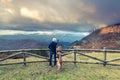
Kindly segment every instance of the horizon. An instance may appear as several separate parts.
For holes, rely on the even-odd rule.
[[[0,30],[1,35],[0,33],[0,39],[13,40],[27,39],[36,40],[40,42],[50,42],[54,36],[55,37],[58,39],[59,39],[59,41],[63,42],[67,42],[71,43],[77,40],[80,40],[84,37],[90,34],[91,33],[85,32],[75,32],[77,33],[72,32],[60,31],[56,30],[58,31],[54,30],[56,31],[48,31],[50,32],[46,31],[25,31],[11,30]]]

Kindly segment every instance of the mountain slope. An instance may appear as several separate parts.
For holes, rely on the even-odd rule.
[[[113,25],[99,29],[93,32],[89,35],[85,37],[81,40],[80,41],[76,41],[71,45],[75,46],[78,45],[76,46],[80,46],[80,48],[92,48],[101,49],[105,47],[109,49],[120,49],[120,24],[116,24],[114,25]]]
[[[41,48],[47,47],[48,44],[47,43],[39,42],[34,40],[26,39],[12,40],[10,40],[0,39],[0,50],[10,50],[23,49],[32,49],[39,48],[43,47]]]

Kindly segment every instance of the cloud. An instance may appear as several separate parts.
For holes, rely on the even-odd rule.
[[[0,30],[0,34],[1,33],[0,35],[19,35],[19,34],[24,35],[29,35],[33,34],[42,35],[52,35],[53,33],[54,32],[46,31],[26,31],[14,30]]]
[[[0,30],[0,34],[1,36],[6,35],[61,35],[59,34],[64,35],[70,34],[69,35],[71,34],[72,35],[81,35],[85,36],[89,34],[88,32],[77,32],[63,31],[58,30],[50,31],[28,31],[14,30]]]
[[[39,13],[38,11],[34,10],[30,10],[25,7],[22,7],[20,11],[21,15],[21,16],[33,19],[40,21],[42,21],[44,20],[40,18]]]
[[[13,15],[14,13],[14,11],[13,10],[8,8],[9,9],[5,9],[5,11],[6,11]]]
[[[0,2],[5,3],[12,2],[14,0],[0,0]]]
[[[32,31],[38,30],[36,31],[47,30],[58,30],[79,32],[83,31],[82,32],[92,31],[94,27],[99,28],[99,27],[103,27],[107,25],[116,23],[120,21],[120,15],[119,17],[120,11],[120,4],[119,6],[120,1],[118,0],[51,0],[28,0],[0,0],[0,18],[1,16],[0,23],[0,29],[4,29],[19,30]]]

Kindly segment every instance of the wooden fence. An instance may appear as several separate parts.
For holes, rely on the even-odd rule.
[[[76,66],[76,63],[80,63],[93,64],[102,64],[103,66],[110,65],[116,66],[120,66],[119,62],[118,64],[113,64],[113,63],[111,64],[110,62],[118,61],[120,60],[120,56],[118,56],[119,57],[114,59],[108,60],[107,59],[108,55],[107,57],[108,51],[110,55],[111,53],[115,54],[119,54],[120,55],[120,50],[110,50],[103,48],[105,49],[78,49],[80,50],[72,49],[67,49],[63,50],[63,55],[61,56],[65,56],[70,54],[74,54],[74,55],[73,59],[69,61],[66,61],[62,60],[65,62],[73,62]],[[34,51],[38,51],[42,52],[40,51],[46,52],[46,51],[48,52],[47,55],[49,52],[49,50],[47,49],[25,49],[23,50],[11,50],[5,51],[7,50],[3,51],[0,51],[0,55],[2,52],[2,54],[5,53],[3,54],[11,53],[15,53],[13,54],[12,54],[6,57],[0,59],[0,62],[2,62],[13,57],[18,55],[22,55],[23,61],[21,62],[9,63],[5,64],[7,63],[0,63],[0,66],[5,65],[19,64],[23,64],[26,65],[28,63],[43,62],[48,62],[49,60],[49,56],[42,56],[31,52]],[[97,61],[100,61],[98,62],[86,62],[78,61],[77,58],[78,55],[81,55]],[[100,59],[96,57],[90,56],[92,55],[84,54],[89,52],[101,52],[100,54],[102,53],[103,55],[103,59]],[[44,59],[46,60],[34,61],[27,61],[26,59],[28,55],[29,55],[40,58]],[[41,53],[44,54],[46,53]]]

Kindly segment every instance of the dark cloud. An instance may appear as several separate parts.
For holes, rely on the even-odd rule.
[[[5,29],[24,30],[57,30],[72,31],[77,32],[92,31],[94,27],[100,27],[102,26],[114,24],[119,22],[120,20],[120,4],[119,6],[120,0],[51,0],[28,0],[0,0],[0,18],[1,16],[0,23],[0,29]]]
[[[120,4],[119,6],[120,0],[91,0],[90,2],[87,0],[85,0],[86,3],[90,5],[94,5],[94,6],[96,9],[96,13],[94,15],[90,16],[87,16],[91,19],[93,19],[93,21],[99,24],[102,24],[103,23],[107,25],[118,23],[120,20],[120,14],[119,16],[120,12]]]

